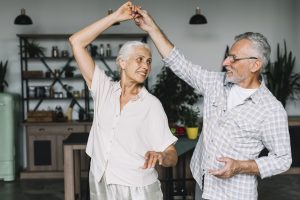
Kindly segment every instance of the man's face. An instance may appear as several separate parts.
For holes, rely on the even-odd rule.
[[[247,81],[254,77],[253,65],[254,65],[257,59],[255,52],[251,46],[251,42],[249,40],[243,39],[233,44],[233,45],[230,50],[228,55],[223,62],[223,65],[226,69],[226,80],[227,82],[231,82],[241,86],[245,86],[246,83],[247,85]]]
[[[126,77],[129,81],[137,82],[138,83],[142,83],[145,81],[149,74],[151,70],[151,64],[152,60],[150,51],[147,49],[143,47],[135,47],[128,59],[124,61],[124,64],[122,68],[124,73],[125,73]]]

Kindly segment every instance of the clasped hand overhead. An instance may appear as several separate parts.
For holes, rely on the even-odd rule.
[[[117,10],[115,12],[116,17],[115,19],[119,22],[129,20],[134,20],[135,24],[143,30],[147,32],[152,28],[157,26],[153,20],[147,12],[146,10],[142,10],[140,6],[132,4],[133,3],[129,1],[124,4]]]

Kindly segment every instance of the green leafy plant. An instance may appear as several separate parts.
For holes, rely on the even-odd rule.
[[[64,67],[65,77],[73,77],[74,75],[74,71],[77,69],[75,68],[77,67],[73,66],[67,65],[69,66]]]
[[[300,90],[300,73],[294,73],[295,59],[297,59],[293,55],[291,51],[287,51],[286,43],[284,40],[284,50],[282,54],[280,47],[277,43],[277,60],[273,63],[269,62],[265,69],[264,74],[266,79],[266,83],[268,88],[279,101],[285,106],[288,98],[292,98],[293,99],[298,98],[298,94]]]
[[[191,106],[187,106],[189,107],[184,108],[184,110],[182,110],[183,115],[183,119],[182,120],[184,124],[185,127],[199,127],[200,123],[199,115],[200,111],[196,109],[195,109]]]
[[[5,87],[8,87],[8,84],[6,80],[5,79],[6,74],[7,70],[8,61],[4,61],[6,62],[1,61],[0,64],[0,92],[3,92]]]
[[[169,122],[171,126],[181,121],[182,122],[184,118],[185,113],[184,112],[189,109],[189,106],[191,106],[198,102],[201,96],[200,94],[196,93],[194,89],[185,82],[178,77],[167,67],[163,67],[161,73],[157,75],[157,80],[153,87],[151,91],[161,102],[167,115]]]
[[[29,41],[27,40],[25,44],[25,49],[27,52],[29,57],[32,57],[45,56],[44,52],[46,49],[45,47],[39,46],[41,45],[34,40]]]

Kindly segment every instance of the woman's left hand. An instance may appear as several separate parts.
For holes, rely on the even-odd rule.
[[[143,169],[154,168],[157,163],[159,163],[159,165],[162,165],[164,157],[164,152],[158,152],[152,151],[148,151],[145,155],[145,162],[143,168]]]

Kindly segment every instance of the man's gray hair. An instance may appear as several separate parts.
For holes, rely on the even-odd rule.
[[[251,41],[253,45],[253,47],[256,51],[258,53],[258,57],[262,59],[262,63],[263,63],[262,67],[265,67],[268,63],[270,59],[271,48],[268,42],[266,37],[259,33],[248,32],[238,35],[234,38],[235,40],[235,42],[242,40],[242,39],[246,39]]]
[[[133,53],[134,49],[134,48],[138,47],[142,47],[148,49],[151,54],[151,50],[148,44],[138,41],[129,41],[125,43],[124,43],[120,49],[116,60],[117,65],[120,66],[119,63],[121,59],[127,60],[132,53]]]

